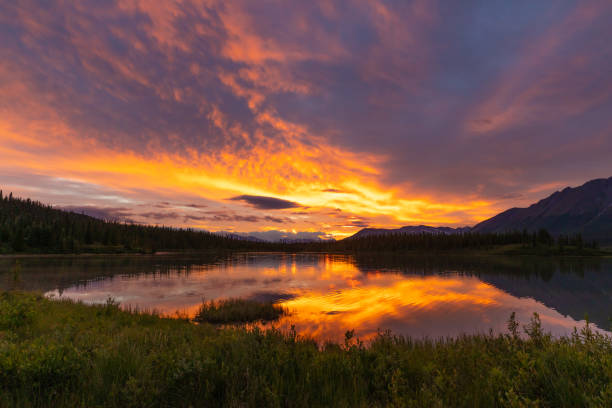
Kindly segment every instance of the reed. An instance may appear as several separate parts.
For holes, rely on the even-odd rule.
[[[454,338],[417,340],[382,332],[367,345],[359,341],[349,332],[342,344],[328,343],[323,346],[292,331],[249,329],[245,326],[220,328],[206,323],[195,325],[189,322],[136,311],[124,311],[113,302],[90,307],[75,302],[50,300],[34,293],[0,293],[0,407],[145,407],[250,406],[317,407],[448,406],[461,407],[532,406],[553,407],[608,406],[612,398],[612,340],[586,327],[567,337],[555,338],[542,331],[537,315],[530,322],[510,321],[508,334],[463,336]]]
[[[204,322],[214,324],[224,324],[249,323],[259,321],[269,321],[276,320],[283,315],[287,314],[287,309],[271,301],[259,301],[250,299],[232,298],[214,301],[207,301],[203,302],[195,316],[194,320],[200,323]]]

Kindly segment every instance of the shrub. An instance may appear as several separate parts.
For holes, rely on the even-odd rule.
[[[17,296],[10,292],[5,292],[0,295],[0,330],[13,330],[31,323],[35,315],[34,306],[35,298],[28,296]]]
[[[301,407],[334,406],[466,406],[541,406],[546,407],[609,406],[612,396],[612,339],[587,326],[568,337],[555,338],[544,332],[536,314],[524,327],[511,316],[508,334],[471,335],[435,340],[406,338],[383,331],[367,344],[358,340],[352,331],[347,332],[343,343],[319,344],[292,331],[250,329],[244,326],[219,328],[160,317],[142,318],[143,313],[121,311],[113,301],[103,306],[87,306],[66,301],[54,301],[26,294],[1,295],[3,305],[14,309],[29,301],[34,313],[46,318],[25,319],[18,330],[0,330],[0,406],[51,407],[93,406],[98,407],[281,406]]]
[[[203,302],[194,319],[197,322],[205,322],[215,324],[245,323],[259,321],[269,321],[278,319],[282,315],[287,314],[287,310],[280,305],[270,302],[263,302],[254,300],[234,298]]]

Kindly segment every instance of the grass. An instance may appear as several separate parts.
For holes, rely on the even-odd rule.
[[[543,332],[537,316],[525,325],[510,319],[508,333],[503,335],[478,335],[436,340],[415,340],[382,332],[368,345],[361,343],[349,331],[343,344],[318,344],[291,331],[227,328],[220,329],[206,323],[195,325],[183,320],[164,318],[152,314],[122,311],[115,302],[93,307],[67,301],[53,301],[31,293],[4,292],[0,294],[0,407],[132,407],[271,406],[304,407],[331,406],[349,407],[392,406],[436,407],[451,406],[482,407],[510,406],[519,407],[609,406],[612,396],[612,340],[585,328],[568,337],[556,339]]]
[[[283,315],[287,314],[287,310],[283,307],[270,301],[263,302],[249,299],[231,298],[212,301],[203,302],[194,319],[198,323],[224,324],[247,323],[259,321],[269,321],[276,320]]]

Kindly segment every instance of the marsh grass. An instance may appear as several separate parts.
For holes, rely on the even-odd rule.
[[[282,306],[271,301],[261,301],[249,299],[233,298],[214,301],[204,301],[195,316],[194,321],[201,323],[220,324],[250,323],[260,321],[273,321],[288,313],[287,309]]]
[[[114,302],[91,306],[64,300],[52,301],[34,293],[0,293],[0,407],[197,407],[201,406],[308,407],[332,406],[349,407],[500,407],[558,407],[609,406],[612,399],[612,340],[586,327],[567,337],[555,338],[543,331],[537,314],[530,322],[509,321],[509,334],[464,336],[437,340],[417,340],[382,332],[367,345],[356,339],[353,332],[347,332],[345,342],[320,345],[312,339],[301,337],[293,330],[286,332],[232,327],[220,329],[206,323],[195,325],[188,322],[141,312],[121,310]]]

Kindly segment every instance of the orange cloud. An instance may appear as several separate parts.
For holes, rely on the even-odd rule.
[[[334,217],[316,214],[327,209],[339,209],[348,214],[390,217],[396,223],[411,222],[448,223],[465,221],[445,214],[460,211],[491,211],[488,202],[437,203],[426,199],[409,199],[376,183],[378,158],[359,157],[328,145],[308,146],[288,137],[288,144],[281,148],[256,147],[246,157],[227,150],[211,155],[191,151],[184,155],[161,152],[145,157],[134,152],[114,150],[91,140],[77,138],[69,129],[62,126],[56,127],[61,131],[69,131],[68,135],[55,134],[47,143],[36,137],[37,124],[31,123],[32,135],[11,131],[14,123],[1,121],[0,126],[1,136],[0,153],[3,158],[0,168],[50,175],[105,186],[122,191],[128,191],[136,186],[167,193],[168,197],[177,192],[195,194],[204,198],[226,198],[242,194],[275,197],[296,202],[310,208],[311,220],[318,224],[334,222]],[[274,118],[265,118],[276,126],[286,127],[289,136],[291,125],[283,122],[274,122]],[[303,223],[296,217],[296,227],[317,228]],[[328,192],[329,186],[334,186],[344,193]],[[330,231],[344,236],[351,231]]]
[[[500,211],[499,203],[475,193],[445,194],[433,186],[424,191],[413,186],[412,178],[423,178],[416,172],[408,172],[400,182],[389,181],[389,161],[403,157],[410,147],[403,132],[392,136],[385,149],[369,149],[350,144],[352,126],[316,125],[318,109],[313,109],[312,122],[301,121],[274,98],[289,93],[295,110],[308,109],[314,104],[306,97],[330,98],[316,74],[309,77],[299,70],[300,63],[333,69],[344,63],[337,75],[355,75],[357,87],[379,81],[402,90],[415,89],[432,74],[429,66],[435,58],[427,40],[439,19],[435,2],[419,1],[394,9],[382,2],[356,1],[352,4],[373,33],[358,59],[351,48],[353,37],[339,32],[334,24],[312,24],[307,12],[319,12],[327,18],[342,18],[342,8],[319,1],[313,11],[296,6],[279,23],[291,28],[285,36],[274,35],[259,18],[240,2],[196,1],[152,3],[140,0],[119,1],[118,8],[85,9],[84,4],[66,8],[67,19],[55,14],[51,9],[10,7],[24,32],[20,38],[30,53],[41,55],[41,65],[25,64],[26,58],[14,50],[0,63],[1,97],[8,102],[0,106],[0,170],[39,174],[103,186],[131,196],[136,189],[157,191],[160,196],[189,195],[215,201],[219,207],[240,209],[240,204],[225,199],[242,195],[272,197],[298,203],[304,208],[299,215],[280,209],[290,222],[286,229],[330,232],[338,237],[350,235],[363,225],[397,227],[408,224],[472,224]],[[470,112],[468,129],[475,133],[502,129],[524,118],[525,107],[566,78],[564,72],[549,74],[539,87],[524,87],[525,77],[569,37],[589,24],[596,16],[588,6],[583,6],[567,22],[569,34],[554,28],[526,56],[525,61],[488,95],[485,103]],[[339,113],[338,123],[368,118],[373,105],[385,108],[381,116],[394,108],[385,90],[375,86],[364,94],[347,92],[346,100],[364,98],[367,109]],[[581,112],[608,95],[610,88],[602,87],[599,93],[580,99],[561,113]],[[247,224],[225,225],[193,221],[188,225],[206,228],[239,230]],[[496,178],[508,184],[510,170],[496,172]],[[367,135],[372,140],[387,138],[385,126],[377,134]],[[578,58],[572,63],[578,68],[589,61]],[[54,49],[45,41],[57,36]],[[423,167],[423,174],[437,171],[433,167]],[[56,73],[55,82],[47,80],[49,72]],[[263,222],[257,229],[271,228]]]

